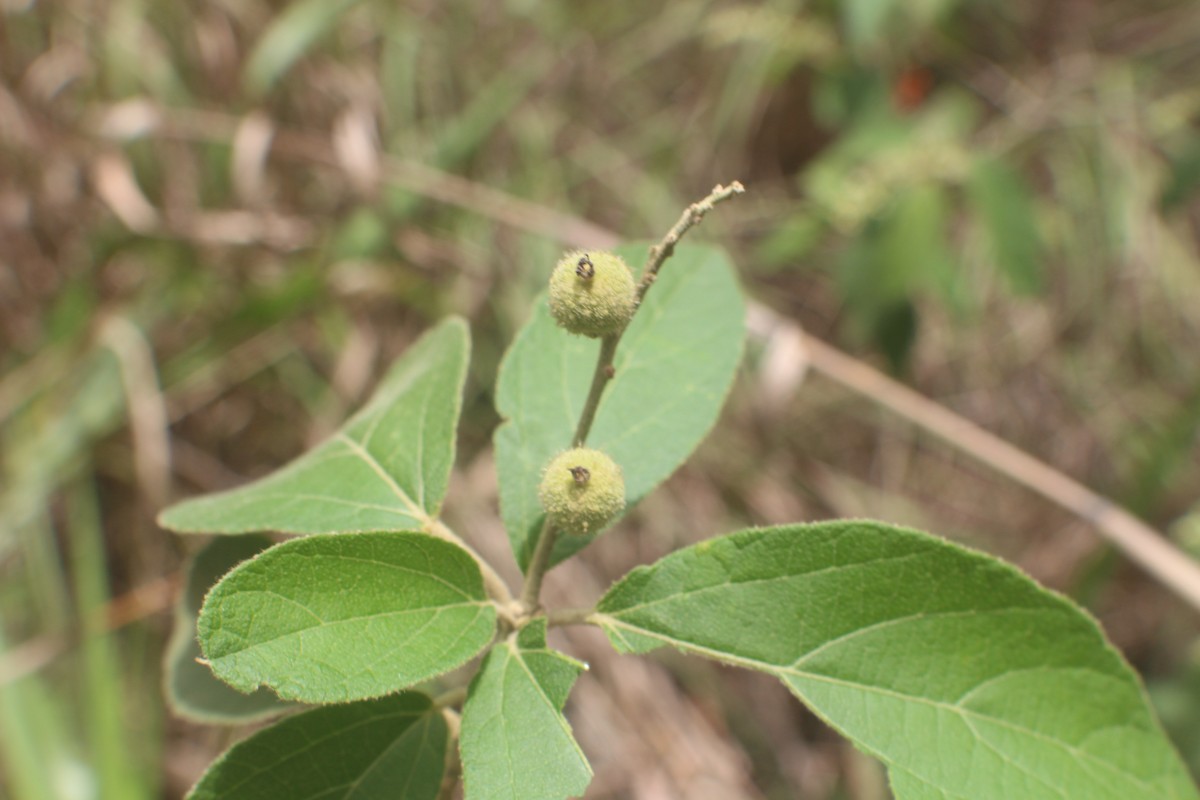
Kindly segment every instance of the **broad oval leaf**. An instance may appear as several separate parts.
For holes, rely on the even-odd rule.
[[[1108,643],[1093,619],[1065,598],[1041,588],[1016,569],[993,558],[916,531],[864,520],[749,530],[695,545],[632,572],[609,590],[593,618],[619,650],[643,652],[664,645],[772,674],[835,728],[887,765],[897,798],[1152,800],[1197,798],[1196,790],[1153,716],[1137,676]]]
[[[407,692],[375,700],[324,707],[296,714],[236,744],[213,763],[188,796],[188,800],[391,800],[402,797],[408,800],[435,800],[442,782],[449,736],[444,718],[424,694]]]
[[[603,394],[587,444],[608,453],[623,469],[629,508],[669,476],[708,433],[723,405],[741,355],[744,336],[744,301],[724,251],[707,246],[679,245],[623,336],[615,358],[615,375]],[[542,524],[543,514],[536,490],[548,460],[570,446],[590,386],[599,348],[599,341],[568,334],[554,323],[543,295],[502,361],[497,388],[496,407],[505,421],[496,431],[495,444],[502,516],[519,563],[525,569]],[[561,538],[554,555],[555,564],[586,545],[593,536]],[[616,251],[635,267],[642,262],[646,246],[630,245]]]
[[[386,533],[316,536],[291,540],[268,550],[233,570],[207,596],[197,624],[203,652],[215,675],[245,693],[265,683],[283,698],[310,702],[341,702],[383,695],[424,681],[464,663],[489,643],[494,635],[496,611],[485,595],[479,567],[469,554],[452,543],[422,533]]]
[[[437,513],[445,494],[454,457],[455,436],[468,357],[468,328],[461,318],[450,318],[422,337],[392,367],[369,402],[331,438],[270,475],[236,489],[186,501],[163,511],[158,522],[164,527],[178,532],[237,533],[269,530],[299,534],[427,528]]]
[[[237,691],[214,677],[210,669],[197,661],[201,656],[196,629],[196,621],[205,596],[218,579],[242,562],[257,555],[273,544],[267,536],[253,535],[216,537],[194,556],[188,568],[187,583],[176,605],[174,628],[164,656],[164,685],[167,701],[177,715],[200,722],[233,724],[249,722],[286,711],[291,707],[265,688],[248,695]]]
[[[578,674],[585,668],[581,663],[545,646],[546,619],[540,618],[495,647],[488,654],[471,685],[463,711],[460,737],[466,797],[494,800],[559,800],[583,795],[591,779],[592,771],[561,711]]]

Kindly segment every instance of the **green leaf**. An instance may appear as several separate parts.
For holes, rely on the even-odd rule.
[[[271,88],[279,78],[321,38],[332,30],[346,13],[362,0],[295,0],[275,19],[255,46],[246,64],[243,80],[248,91],[254,95],[262,94]]]
[[[983,159],[974,165],[967,187],[969,197],[983,221],[993,257],[1014,290],[1025,293],[1036,293],[1042,286],[1042,243],[1037,225],[1031,193],[1019,174],[998,159]]]
[[[461,745],[466,796],[472,800],[487,798],[491,800],[559,800],[584,794],[593,773],[561,712],[569,692],[584,665],[545,646],[546,620],[541,617],[490,650],[471,686],[462,716]]]
[[[615,374],[602,397],[587,445],[605,452],[623,469],[630,508],[681,464],[711,428],[724,402],[741,355],[744,332],[744,303],[724,251],[706,246],[679,245],[622,338],[614,362]],[[543,469],[552,457],[569,447],[591,383],[600,342],[568,334],[554,324],[543,296],[537,303],[532,318],[519,333],[501,365],[496,397],[497,410],[507,421],[496,430],[495,441],[502,516],[520,565],[526,567],[543,520],[537,489]],[[561,538],[553,558],[554,564],[585,546],[593,537]],[[646,247],[631,244],[616,250],[633,266],[641,263]]]
[[[1184,207],[1200,186],[1200,143],[1190,136],[1181,152],[1168,154],[1169,160],[1167,175],[1160,200],[1160,208],[1165,212],[1177,211]]]
[[[189,567],[186,586],[176,606],[174,628],[165,653],[165,687],[168,703],[177,715],[200,722],[215,723],[245,723],[280,713],[290,707],[265,688],[248,695],[238,692],[215,678],[209,668],[197,662],[201,652],[196,636],[196,620],[206,594],[219,578],[244,560],[254,557],[271,546],[272,542],[266,536],[256,535],[217,537],[195,555]]]
[[[772,274],[781,269],[797,268],[821,242],[827,231],[827,227],[820,219],[806,212],[801,212],[789,218],[759,243],[755,253],[759,274]]]
[[[469,346],[467,325],[460,318],[450,318],[425,335],[394,364],[369,402],[331,438],[274,473],[238,489],[186,501],[163,511],[158,522],[164,527],[179,532],[239,533],[270,530],[299,534],[428,528],[444,497],[454,456],[455,429],[460,413]]]
[[[593,618],[619,650],[642,652],[666,645],[774,675],[827,722],[888,766],[897,800],[913,798],[1147,800],[1197,798],[1196,791],[1152,714],[1137,676],[1106,641],[1094,620],[1065,598],[1047,591],[1004,562],[912,530],[864,520],[748,530],[673,553],[654,565],[635,569],[607,593]]]
[[[937,288],[945,300],[954,303],[959,272],[947,243],[947,229],[949,200],[945,187],[935,183],[922,183],[908,188],[897,196],[894,208],[884,221],[880,235],[879,253],[884,261],[877,274],[881,281],[889,281],[891,272],[906,276],[909,283],[898,297],[908,298],[926,286]]]
[[[868,230],[857,246],[848,252],[840,277],[847,300],[856,314],[869,315],[911,299],[925,291],[938,287],[946,300],[954,301],[957,271],[946,240],[948,198],[944,186],[926,183],[906,188],[898,193],[893,205]]]
[[[436,800],[447,760],[448,731],[444,718],[427,697],[412,691],[376,700],[318,708],[294,715],[236,744],[213,763],[188,796],[188,800],[369,800],[377,799]]]
[[[369,533],[311,537],[287,541],[240,565],[219,582],[206,598],[197,625],[204,654],[216,676],[245,693],[264,683],[282,697],[307,702],[342,702],[386,694],[433,677],[466,662],[490,642],[495,628],[496,609],[486,599],[479,567],[469,554],[452,543],[420,533]]]
[[[856,47],[875,46],[885,33],[889,19],[896,11],[899,4],[898,0],[848,0],[841,5],[843,27],[848,40]]]
[[[903,372],[919,328],[916,299],[935,288],[948,303],[961,309],[963,305],[960,273],[947,246],[947,192],[941,184],[923,183],[900,190],[888,211],[875,220],[843,255],[839,277],[845,295],[848,315],[858,334],[867,338],[886,355],[894,372]]]
[[[903,3],[898,0],[845,0],[840,4],[843,28],[849,44],[861,53],[898,48],[905,51],[913,45],[913,40],[925,33],[927,29],[959,5],[959,0],[909,0]]]

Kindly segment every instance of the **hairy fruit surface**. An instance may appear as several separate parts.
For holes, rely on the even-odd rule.
[[[631,270],[620,257],[611,253],[574,251],[568,253],[558,262],[551,275],[549,285],[549,303],[551,312],[558,324],[569,332],[594,338],[601,338],[619,333],[632,317],[636,306],[636,287]]]
[[[560,530],[566,533],[580,535],[598,531],[625,508],[625,487],[621,469],[609,456],[597,450],[586,448],[576,448],[557,455],[546,468],[539,489],[539,495],[543,508]]]

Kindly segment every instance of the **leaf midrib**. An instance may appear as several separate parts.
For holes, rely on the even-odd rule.
[[[522,671],[554,719],[562,734],[570,744],[579,762],[588,776],[593,774],[591,767],[573,735],[565,716],[548,695],[524,659],[524,651],[512,642],[506,642],[502,647],[507,651],[500,682],[501,686],[505,685],[508,670],[514,662]],[[514,761],[510,753],[507,763],[510,776],[510,786],[519,793],[520,787],[516,786],[512,770]],[[554,655],[550,650],[530,651],[531,652],[543,652]]]
[[[423,526],[431,525],[433,521],[423,508],[419,507],[383,466],[375,456],[361,444],[342,431],[335,434],[334,439],[343,443],[372,469],[393,492],[412,517],[421,522]]]
[[[615,611],[609,610],[599,612],[605,615],[616,614],[624,614],[646,610],[665,603],[686,599],[725,589],[731,586],[741,587],[799,579],[808,580],[830,573],[845,571],[884,564],[893,564],[914,558],[925,558],[927,554],[914,550],[910,552],[824,566],[804,572],[791,572],[763,577],[750,577],[740,580],[728,579],[720,582],[688,589],[684,592],[671,593],[651,600],[632,605],[623,606]]]
[[[333,620],[321,620],[311,609],[303,608],[319,620],[318,624],[285,632],[269,638],[256,640],[248,643],[243,647],[210,659],[215,663],[282,640],[315,630],[324,631],[347,624],[432,611],[439,612],[474,607],[481,612],[492,605],[487,601],[471,601],[467,602],[401,609]],[[244,594],[274,594],[266,591],[247,590]],[[427,626],[427,623],[411,632],[414,635]],[[469,628],[476,622],[474,617],[464,628]]]
[[[555,718],[562,732],[571,743],[575,752],[590,774],[591,770],[583,753],[575,739],[565,716],[557,705],[548,695],[524,659],[524,651],[514,644],[507,644],[512,653],[511,660],[517,662],[530,681],[545,704]],[[547,650],[527,651],[543,653],[553,657],[559,657],[554,652]]]

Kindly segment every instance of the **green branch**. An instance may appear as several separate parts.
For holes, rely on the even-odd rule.
[[[636,298],[639,307],[665,261],[673,254],[676,245],[685,233],[700,222],[717,204],[745,191],[742,183],[735,181],[727,186],[718,185],[703,199],[690,205],[658,244],[651,248],[639,283],[636,289]],[[615,374],[614,359],[623,331],[602,339],[591,386],[581,414],[572,443],[573,448],[584,446],[605,388]],[[548,571],[559,532],[548,516],[540,533],[526,573],[526,578],[520,596],[520,601],[526,613],[531,615],[537,610],[544,575]]]

